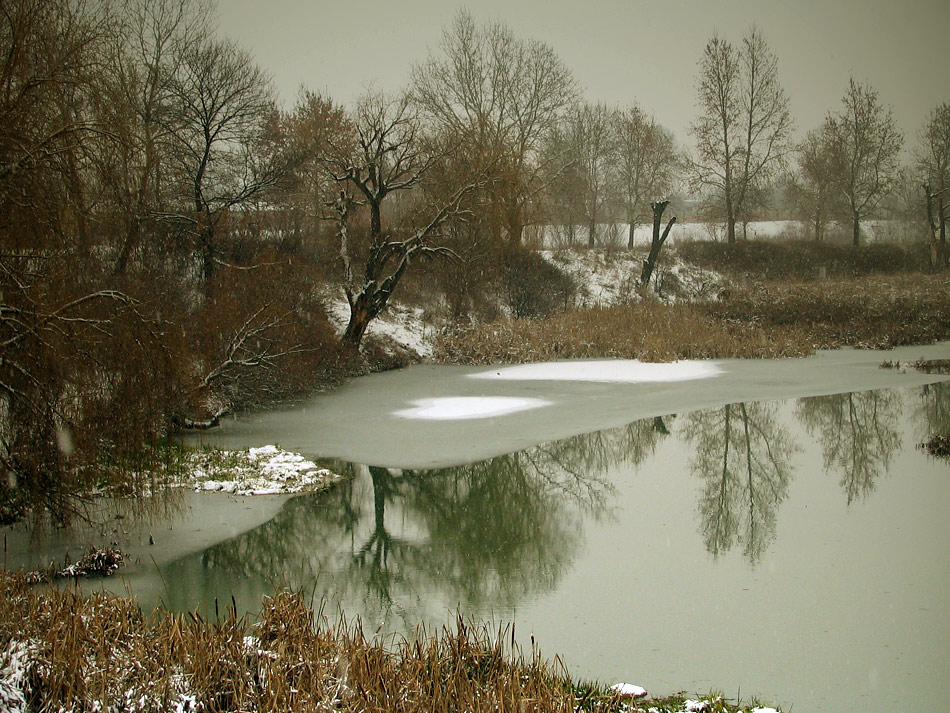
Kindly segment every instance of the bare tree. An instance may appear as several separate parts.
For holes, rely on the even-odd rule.
[[[677,160],[672,133],[643,112],[638,106],[633,106],[618,113],[616,129],[618,139],[617,186],[618,199],[625,211],[628,225],[628,249],[633,247],[635,228],[651,207],[651,202],[672,192]]]
[[[934,268],[945,261],[948,254],[946,244],[946,225],[948,209],[950,205],[950,138],[950,103],[945,102],[933,110],[926,125],[921,133],[916,159],[918,172],[923,178],[923,185],[928,205],[928,221],[931,231]]]
[[[193,225],[201,267],[202,282],[207,290],[217,265],[223,260],[215,228],[231,209],[249,201],[274,184],[286,168],[277,157],[258,154],[267,117],[273,112],[272,91],[268,78],[253,62],[249,54],[229,40],[207,40],[187,49],[172,86],[176,109],[163,126],[176,140],[181,157],[182,195],[193,208],[193,217],[186,214],[175,217],[186,219]]]
[[[700,65],[698,84],[698,103],[702,113],[690,128],[696,140],[697,158],[691,162],[694,185],[715,192],[727,225],[727,239],[731,244],[736,238],[735,225],[738,218],[747,224],[756,198],[762,194],[786,156],[792,126],[787,97],[778,80],[777,59],[754,26],[745,37],[739,51],[717,34],[707,43]]]
[[[542,187],[539,159],[544,138],[575,98],[576,90],[570,72],[550,47],[542,43],[518,39],[500,22],[478,27],[470,14],[462,11],[444,33],[440,55],[433,55],[413,70],[411,94],[429,120],[456,144],[470,146],[483,166],[490,165],[497,180],[492,182],[489,198],[496,237],[500,237],[503,229],[512,245],[520,243],[531,203]]]
[[[210,6],[198,0],[123,0],[107,56],[111,68],[102,76],[100,110],[116,140],[112,164],[104,167],[112,179],[112,190],[121,209],[120,238],[116,251],[114,270],[117,275],[125,273],[134,254],[140,249],[146,227],[155,227],[155,217],[168,206],[167,185],[172,149],[168,127],[175,125],[181,117],[175,114],[173,81],[178,74],[186,53],[206,39],[210,20]]]
[[[797,201],[811,223],[815,241],[821,241],[829,218],[834,211],[836,198],[833,158],[833,139],[825,125],[808,133],[798,150],[798,174],[792,179]]]
[[[897,128],[891,110],[881,105],[876,91],[868,85],[859,84],[852,78],[842,100],[843,108],[837,113],[830,113],[825,120],[825,129],[831,138],[833,167],[836,188],[845,204],[852,226],[853,245],[860,245],[860,222],[872,212],[896,180],[898,173],[898,157],[903,144],[903,137]]]
[[[594,248],[597,223],[605,217],[604,212],[610,198],[610,192],[615,174],[614,161],[617,151],[617,141],[614,129],[616,116],[605,104],[594,104],[584,103],[571,110],[566,119],[566,131],[571,150],[571,156],[578,175],[580,194],[588,227],[588,247]]]
[[[394,99],[372,93],[362,97],[351,118],[354,135],[351,143],[333,143],[324,161],[332,176],[342,187],[335,203],[344,291],[350,308],[350,318],[343,337],[344,344],[358,349],[369,323],[383,310],[405,271],[414,259],[452,255],[451,250],[434,243],[447,219],[459,214],[461,200],[476,184],[466,184],[456,190],[443,186],[429,200],[410,207],[401,224],[396,220],[384,225],[383,202],[391,196],[418,187],[443,152],[424,141],[419,120],[406,95]],[[365,249],[360,250],[356,235],[351,234],[351,210],[361,205],[368,211],[368,232]]]
[[[567,245],[573,247],[575,243],[577,227],[585,216],[585,180],[583,166],[578,153],[578,147],[572,139],[569,123],[563,121],[549,132],[545,139],[541,161],[542,180],[545,186],[545,213],[549,220],[557,224],[555,230],[562,231]]]

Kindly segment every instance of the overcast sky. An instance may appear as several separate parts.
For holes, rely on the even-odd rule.
[[[325,93],[341,103],[350,103],[369,86],[393,92],[406,86],[412,66],[438,50],[443,31],[460,8],[467,8],[478,22],[501,20],[519,37],[539,40],[551,46],[575,75],[587,100],[624,106],[635,102],[676,133],[679,142],[688,142],[687,128],[695,113],[695,74],[705,44],[715,31],[737,44],[752,24],[757,24],[779,61],[779,72],[800,134],[818,125],[830,109],[837,110],[850,76],[873,85],[885,105],[890,105],[907,141],[913,143],[931,108],[950,99],[950,54],[947,43],[950,14],[949,0],[584,0],[229,0],[220,0],[220,32],[238,40],[272,76],[282,101],[290,107],[300,85]]]

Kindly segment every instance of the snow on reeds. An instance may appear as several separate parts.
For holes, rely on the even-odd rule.
[[[100,593],[84,596],[74,589],[40,591],[28,585],[21,575],[0,573],[0,710],[19,713],[31,710],[108,712],[268,711],[391,711],[397,713],[416,711],[624,711],[631,710],[629,689],[613,690],[603,685],[573,682],[557,658],[545,659],[534,644],[527,656],[520,650],[511,627],[474,626],[459,617],[454,625],[432,634],[420,630],[412,639],[366,639],[358,624],[332,623],[314,613],[299,593],[280,592],[264,599],[256,616],[239,615],[232,602],[211,622],[196,614],[180,614],[159,610],[146,615],[131,599]],[[638,704],[661,713],[687,710],[684,696],[646,700]],[[710,713],[739,710],[715,694],[701,701]]]

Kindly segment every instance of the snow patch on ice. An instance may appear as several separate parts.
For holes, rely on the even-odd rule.
[[[495,417],[551,405],[550,401],[538,398],[498,397],[443,397],[416,400],[412,402],[413,407],[395,412],[394,415],[412,419],[437,420],[458,420]]]
[[[668,363],[647,363],[636,360],[595,360],[535,363],[501,368],[470,374],[471,378],[495,380],[526,380],[603,382],[612,383],[643,383],[679,381],[709,378],[721,374],[722,370],[715,362],[687,360]]]

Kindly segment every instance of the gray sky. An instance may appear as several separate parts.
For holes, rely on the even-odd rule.
[[[837,110],[851,74],[876,88],[883,103],[890,105],[907,141],[912,144],[933,106],[950,100],[950,54],[946,46],[950,17],[948,0],[583,0],[288,0],[220,0],[220,31],[238,40],[273,77],[281,98],[289,108],[301,84],[347,104],[370,86],[393,92],[407,85],[412,66],[438,50],[443,30],[462,6],[468,9],[478,22],[501,20],[519,37],[537,39],[551,46],[575,75],[588,100],[623,106],[635,102],[676,133],[679,143],[688,143],[687,127],[695,115],[695,72],[706,41],[715,31],[737,44],[751,24],[757,24],[779,61],[779,70],[800,135],[819,124],[830,109]]]

